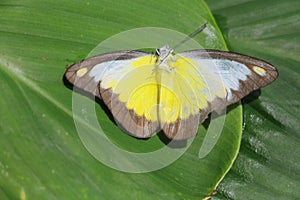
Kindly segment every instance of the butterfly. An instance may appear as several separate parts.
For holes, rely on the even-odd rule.
[[[76,87],[81,89],[103,100],[111,112],[116,122],[123,131],[137,138],[147,138],[162,129],[166,136],[171,139],[181,140],[193,137],[197,134],[198,127],[208,116],[213,111],[220,113],[229,105],[237,102],[251,92],[269,84],[277,78],[278,74],[276,68],[267,62],[259,59],[237,53],[215,50],[191,50],[173,55],[173,49],[165,45],[155,50],[155,54],[132,50],[125,50],[102,54],[78,62],[68,67],[65,73],[65,78]]]

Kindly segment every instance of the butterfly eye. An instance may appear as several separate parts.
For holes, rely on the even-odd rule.
[[[156,48],[156,53],[159,57],[161,53],[159,48],[157,50]]]

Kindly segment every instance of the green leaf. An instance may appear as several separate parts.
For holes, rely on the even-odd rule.
[[[106,166],[91,155],[81,141],[74,123],[72,108],[72,91],[65,86],[62,79],[66,66],[85,58],[98,43],[113,35],[126,30],[142,27],[162,27],[188,34],[204,23],[209,22],[209,31],[212,40],[207,40],[207,34],[203,33],[194,38],[206,48],[226,49],[222,35],[204,1],[188,0],[172,1],[129,1],[71,1],[43,2],[32,0],[2,1],[0,5],[0,76],[1,96],[0,103],[1,109],[0,132],[0,199],[171,199],[198,199],[208,196],[230,168],[238,152],[242,129],[241,106],[234,106],[227,115],[224,128],[215,146],[207,156],[200,160],[199,153],[208,125],[200,126],[198,135],[195,140],[182,145],[192,144],[180,158],[166,167],[159,170],[146,173],[125,173]],[[148,140],[138,140],[123,133],[109,118],[101,107],[86,97],[76,95],[95,106],[98,118],[109,140],[119,147],[132,152],[151,152],[165,146],[164,139],[155,136]],[[119,165],[138,165],[123,158],[119,160]],[[102,155],[106,156],[112,160],[117,160],[113,153],[102,151]],[[85,133],[94,137],[96,141],[102,139],[96,135],[97,131],[92,130]],[[92,146],[96,149],[102,146]]]
[[[300,52],[300,2],[291,0],[287,1],[274,0],[270,1],[246,1],[231,0],[227,1],[207,1],[224,35],[230,50],[258,57],[268,61],[277,67],[280,76],[275,83],[261,90],[260,96],[256,98],[251,97],[244,101],[244,128],[241,147],[238,157],[230,172],[221,183],[218,188],[218,194],[212,199],[300,199],[299,185],[300,181],[300,137],[299,132],[300,124],[299,93],[300,77],[299,58]]]

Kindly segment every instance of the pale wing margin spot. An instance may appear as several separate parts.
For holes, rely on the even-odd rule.
[[[76,73],[77,76],[81,77],[85,75],[87,71],[87,68],[81,68],[83,69],[79,69]]]
[[[266,70],[260,67],[256,66],[255,65],[252,69],[254,70],[254,72],[261,76],[266,76]]]

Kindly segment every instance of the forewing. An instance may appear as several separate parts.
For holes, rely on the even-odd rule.
[[[200,74],[206,79],[207,84],[210,88],[211,94],[216,97],[210,102],[211,106],[211,110],[214,110],[220,113],[225,107],[238,101],[247,95],[251,92],[269,84],[277,78],[278,74],[276,68],[267,62],[259,59],[236,53],[214,50],[195,50],[181,53],[179,55],[197,62],[195,62],[195,66]],[[219,96],[214,94],[215,88],[213,87],[221,87],[225,88],[226,94],[225,96]]]
[[[105,72],[109,69],[119,67],[119,66],[114,65],[115,61],[125,61],[145,55],[147,55],[146,53],[135,51],[118,51],[116,52],[103,54],[83,60],[74,64],[67,68],[64,76],[68,81],[76,87],[85,91],[101,99],[99,88],[98,86]]]

